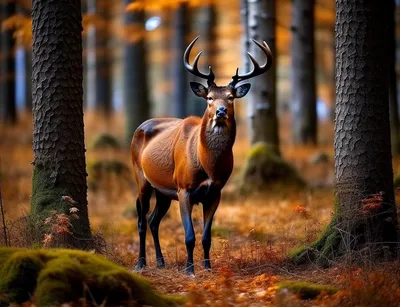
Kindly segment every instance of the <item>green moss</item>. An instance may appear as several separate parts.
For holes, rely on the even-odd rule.
[[[304,264],[311,261],[322,267],[326,267],[330,266],[332,262],[336,257],[340,256],[343,252],[340,248],[341,239],[342,239],[341,235],[335,228],[340,218],[339,209],[339,202],[335,197],[334,206],[334,214],[330,222],[325,229],[322,234],[320,238],[314,242],[309,246],[305,246],[299,247],[292,251],[289,255],[289,259],[296,264]]]
[[[2,247],[0,251],[0,259],[5,261],[0,267],[0,294],[7,294],[9,302],[22,303],[34,297],[34,303],[40,306],[45,306],[61,304],[65,302],[75,302],[84,297],[94,299],[97,305],[105,301],[110,304],[122,304],[129,301],[135,301],[141,304],[153,306],[172,306],[185,303],[185,298],[179,297],[161,296],[153,290],[145,279],[132,273],[100,256],[82,251],[57,249],[45,250],[11,249]]]
[[[67,196],[71,193],[61,184],[55,184],[50,173],[42,168],[40,167],[34,167],[33,171],[32,184],[31,213],[30,220],[32,227],[33,233],[35,236],[33,244],[39,243],[42,239],[44,233],[48,232],[48,225],[44,225],[44,220],[52,214],[52,211],[68,214],[72,204],[62,198],[63,196]],[[79,219],[71,220],[73,231],[76,237],[83,238],[91,238],[89,223],[86,216],[86,220],[82,219],[85,217],[80,217]],[[73,242],[69,242],[74,246],[78,247],[81,242]]]
[[[42,268],[44,267],[44,263],[39,255],[35,253],[30,253],[25,250],[21,251],[16,249],[0,248],[0,253],[2,260],[7,257],[3,263],[0,270],[0,294],[5,294],[9,302],[22,303],[30,299],[30,297],[34,292],[37,282],[37,276]]]
[[[130,168],[124,163],[118,160],[112,159],[105,160],[98,160],[93,162],[88,165],[88,171],[89,175],[88,180],[88,185],[91,190],[96,191],[100,189],[102,180],[106,180],[108,185],[109,181],[109,176],[118,176],[118,178],[127,181],[125,182],[131,183],[132,178],[130,172]]]
[[[117,138],[110,134],[104,133],[96,136],[93,141],[91,147],[94,149],[99,149],[110,148],[117,149],[121,148],[121,145]]]
[[[398,174],[394,176],[394,188],[396,188],[400,187],[400,174]]]
[[[212,235],[213,236],[220,237],[226,239],[227,239],[232,236],[233,233],[232,229],[219,226],[213,226],[212,231],[211,229]]]
[[[315,284],[306,282],[286,281],[277,284],[278,290],[288,289],[287,290],[297,295],[302,299],[314,299],[323,292],[330,294],[335,294],[339,289],[331,286]]]
[[[304,187],[306,183],[305,182],[298,173],[296,169],[285,161],[276,152],[276,151],[264,142],[261,142],[254,144],[249,153],[244,166],[239,176],[239,190],[243,193],[248,194],[254,192],[260,192],[274,184],[281,183],[294,186]]]

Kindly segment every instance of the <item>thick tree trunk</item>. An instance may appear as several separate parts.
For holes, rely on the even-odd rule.
[[[15,124],[17,119],[15,88],[15,40],[13,37],[13,30],[5,30],[0,32],[0,108],[0,122]],[[0,22],[10,17],[16,13],[16,6],[15,1],[9,0],[0,2]]]
[[[276,12],[276,5],[275,0],[257,0],[253,1],[248,1],[248,22],[249,38],[261,41],[266,41],[271,49],[275,61],[268,72],[252,80],[252,88],[249,94],[248,102],[250,108],[248,113],[251,125],[251,143],[264,142],[279,153],[278,121],[276,107]],[[252,43],[249,46],[249,51],[254,57],[260,61],[265,61],[265,56],[259,47]]]
[[[123,50],[123,81],[124,85],[123,90],[123,95],[125,110],[125,138],[126,144],[130,144],[134,132],[141,123],[149,118],[150,114],[150,103],[148,93],[148,88],[147,73],[144,29],[145,15],[145,11],[137,11],[133,12],[124,12],[124,23],[125,27],[134,27],[140,31],[138,39],[126,41]],[[124,0],[125,6],[131,3],[131,0]]]
[[[186,38],[189,31],[187,19],[188,19],[188,10],[187,3],[183,2],[178,5],[174,12],[173,29],[174,27],[173,34],[172,51],[173,55],[172,62],[172,75],[173,85],[172,96],[174,107],[174,117],[184,118],[188,113],[187,102],[188,74],[183,64],[183,54],[186,48]]]
[[[301,258],[315,257],[318,264],[327,265],[338,256],[346,254],[353,260],[369,260],[378,258],[395,252],[398,243],[396,210],[394,198],[392,161],[391,157],[387,77],[389,70],[387,57],[388,53],[387,14],[388,4],[369,0],[336,0],[336,89],[335,146],[335,185],[336,211],[331,223],[320,240],[313,245],[313,249],[300,253]],[[359,257],[365,255],[365,259]]]
[[[32,16],[33,42],[33,110],[34,131],[33,148],[34,153],[31,210],[33,216],[39,224],[54,210],[68,214],[72,204],[61,197],[69,196],[76,202],[75,206],[79,209],[79,219],[71,219],[73,236],[67,243],[76,247],[85,247],[86,242],[79,239],[86,239],[90,237],[90,229],[88,216],[84,129],[82,100],[83,96],[82,85],[82,27],[81,4],[79,0],[33,0]]]
[[[87,105],[89,109],[93,109],[102,112],[106,115],[112,110],[112,95],[111,72],[111,65],[112,61],[111,56],[111,51],[109,48],[108,43],[110,36],[106,27],[102,28],[93,23],[89,27],[87,37],[87,89]],[[108,22],[108,8],[102,1],[94,0],[88,0],[87,7],[88,14],[95,15],[104,22]]]
[[[298,144],[317,144],[317,122],[316,99],[315,68],[314,27],[314,12],[315,0],[293,0],[293,14],[291,30],[292,30],[292,50],[291,54],[292,64],[292,115],[293,141]]]
[[[396,63],[396,37],[395,33],[396,27],[395,16],[396,8],[395,4],[395,0],[389,0],[388,17],[387,16],[388,24],[388,29],[387,33],[389,37],[388,39],[389,43],[389,53],[388,57],[389,63],[389,102],[390,124],[391,132],[392,148],[392,152],[396,154],[400,154],[400,126],[398,105],[397,96],[397,86]]]

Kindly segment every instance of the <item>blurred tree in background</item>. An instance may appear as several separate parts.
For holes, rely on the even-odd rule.
[[[139,9],[129,10],[125,7],[123,18],[124,31],[123,60],[123,96],[125,120],[125,142],[129,144],[136,129],[141,123],[150,117],[150,107],[148,81],[148,70],[145,46],[145,31],[144,27],[145,19],[145,12],[144,7],[139,7]],[[134,3],[141,4],[141,2],[128,0],[124,0],[124,6]]]
[[[317,144],[317,104],[315,74],[315,70],[314,15],[315,0],[293,0],[293,13],[291,30],[292,32],[292,41],[291,58],[292,68],[291,72],[292,88],[292,123],[293,139],[296,144]]]
[[[272,148],[275,152],[279,154],[279,136],[278,127],[276,89],[276,69],[277,65],[276,40],[276,4],[275,0],[262,0],[258,1],[247,1],[248,18],[247,23],[248,34],[246,43],[249,52],[259,61],[265,61],[265,56],[262,51],[257,45],[250,41],[253,39],[260,41],[266,41],[272,51],[273,57],[273,63],[271,68],[267,73],[252,80],[252,88],[248,96],[250,128],[251,143],[264,142]]]
[[[1,49],[0,62],[0,121],[2,122],[14,124],[17,120],[17,115],[15,93],[15,66],[14,64],[16,43],[13,34],[13,30],[7,27],[3,26],[0,33],[0,45]],[[4,21],[16,14],[16,4],[14,0],[5,0],[0,2],[0,21]]]
[[[88,23],[86,32],[87,52],[86,56],[87,60],[87,107],[107,114],[112,111],[112,50],[110,44],[110,14],[112,11],[112,2],[104,0],[87,0],[87,15]]]
[[[181,118],[183,118],[188,115],[188,103],[187,99],[188,95],[188,74],[183,64],[183,54],[187,46],[187,37],[190,30],[189,27],[189,17],[188,4],[185,2],[180,2],[175,11],[174,9],[172,43],[172,70],[173,90],[174,116]]]

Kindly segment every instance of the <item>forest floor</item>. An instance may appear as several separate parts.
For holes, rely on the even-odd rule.
[[[154,246],[149,231],[147,238],[147,267],[142,272],[161,293],[189,294],[189,306],[263,306],[267,305],[288,306],[400,306],[400,262],[390,262],[377,265],[367,261],[365,266],[339,263],[328,269],[322,269],[316,266],[294,267],[285,262],[289,253],[296,247],[309,244],[315,240],[330,220],[333,208],[333,126],[329,122],[321,126],[320,146],[314,147],[296,147],[289,144],[288,122],[283,119],[281,133],[283,156],[296,167],[309,184],[308,188],[300,190],[277,185],[264,193],[245,198],[235,193],[235,179],[244,161],[249,148],[244,127],[239,126],[238,138],[234,148],[235,160],[235,171],[225,190],[213,224],[213,242],[211,254],[212,272],[203,270],[201,241],[202,221],[200,205],[195,207],[193,216],[197,240],[195,252],[195,263],[196,277],[188,277],[183,273],[186,256],[183,230],[177,205],[174,201],[170,210],[160,225],[160,241],[167,264],[167,269],[156,269]],[[92,144],[98,133],[108,132],[121,139],[123,129],[120,116],[105,121],[90,113],[85,117],[89,192],[89,211],[92,231],[103,236],[111,248],[111,257],[131,270],[137,260],[138,250],[138,237],[134,206],[136,195],[136,188],[132,179],[130,153],[124,149],[93,149]],[[30,116],[26,116],[17,127],[0,127],[0,180],[5,213],[9,226],[18,218],[28,214],[31,190],[32,132]],[[304,281],[336,287],[340,290],[332,296],[323,291],[315,300],[301,300],[302,295],[278,288],[282,281]],[[126,164],[129,169],[128,174],[109,174],[93,175],[90,167],[100,160],[115,160]],[[400,171],[400,160],[397,156],[394,160],[395,173]]]

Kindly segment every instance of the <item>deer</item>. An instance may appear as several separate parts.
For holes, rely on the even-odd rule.
[[[135,180],[138,188],[138,196],[136,202],[139,239],[139,255],[135,270],[142,270],[146,265],[146,240],[147,220],[152,234],[155,247],[157,268],[165,268],[165,263],[159,240],[159,226],[162,219],[166,214],[170,207],[172,199],[179,202],[180,213],[185,235],[185,241],[187,256],[185,271],[187,275],[194,275],[194,264],[193,255],[195,244],[195,235],[192,218],[192,210],[194,205],[201,203],[203,211],[203,225],[202,244],[204,256],[204,266],[205,270],[211,270],[210,258],[211,238],[211,230],[213,219],[221,199],[221,192],[228,180],[232,172],[234,162],[232,149],[235,141],[236,127],[234,108],[234,99],[244,97],[250,89],[251,83],[246,83],[238,86],[238,83],[262,74],[269,70],[272,64],[272,53],[266,42],[253,41],[263,52],[267,58],[266,63],[261,66],[249,52],[248,55],[253,65],[253,69],[249,72],[239,75],[239,67],[228,86],[217,86],[215,82],[215,76],[210,65],[207,74],[199,71],[198,63],[202,50],[198,53],[193,62],[193,67],[189,62],[189,57],[193,46],[199,37],[196,37],[188,46],[184,53],[183,60],[185,68],[195,76],[206,80],[208,86],[195,82],[190,82],[190,87],[195,95],[206,100],[207,104],[203,117],[190,116],[183,119],[177,118],[152,118],[142,123],[134,133],[130,147]],[[150,200],[154,190],[156,202],[152,212],[146,220],[150,205]]]

